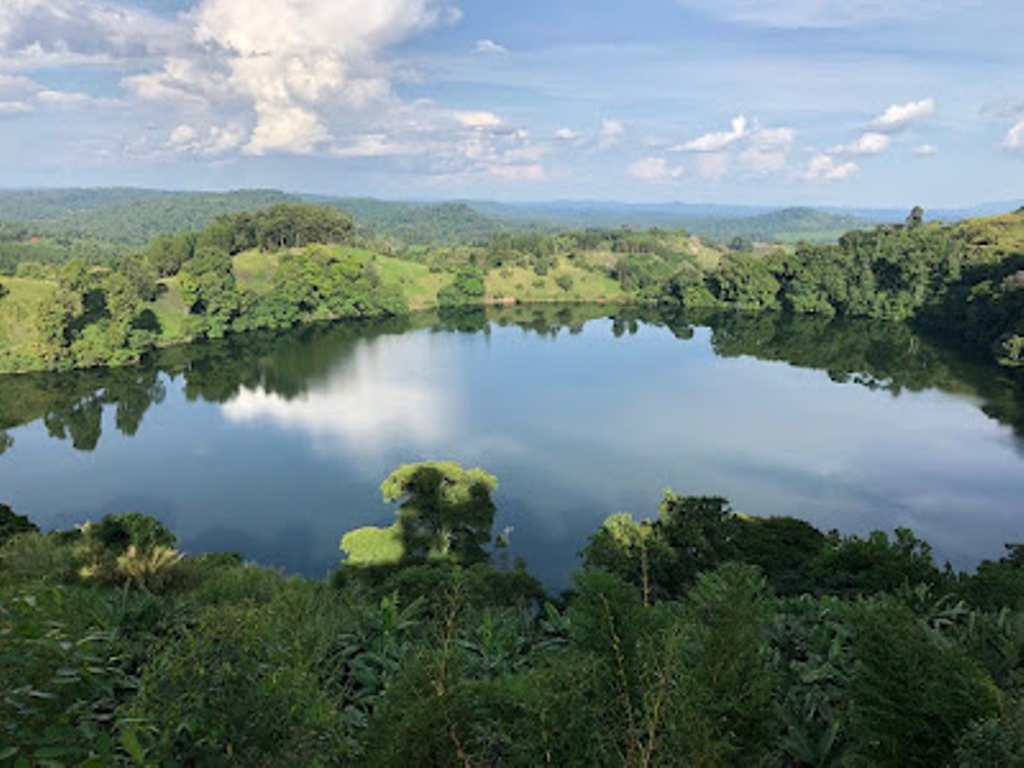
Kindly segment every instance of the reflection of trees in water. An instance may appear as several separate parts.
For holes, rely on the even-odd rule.
[[[564,330],[576,335],[590,320],[610,318],[613,335],[636,334],[645,323],[665,328],[682,341],[693,337],[695,327],[710,327],[714,352],[724,357],[749,356],[827,372],[831,380],[899,393],[933,388],[981,398],[983,412],[997,421],[1012,426],[1024,445],[1024,379],[1012,373],[969,361],[955,351],[923,338],[906,325],[879,321],[710,310],[690,313],[633,307],[614,308],[598,305],[514,305],[488,308],[475,307],[380,321],[345,322],[313,326],[280,333],[259,333],[163,350],[147,366],[106,371],[10,376],[0,378],[0,455],[14,442],[6,430],[41,418],[51,436],[70,441],[78,450],[94,450],[101,436],[104,409],[114,406],[116,427],[125,436],[135,436],[149,407],[164,400],[165,390],[160,373],[184,377],[186,398],[219,403],[231,400],[243,389],[260,389],[288,400],[297,398],[326,381],[331,371],[363,345],[383,336],[421,329],[449,332],[488,333],[492,326],[521,328],[524,332],[554,339]]]
[[[157,369],[149,366],[72,374],[39,374],[5,377],[0,388],[0,428],[7,429],[41,418],[49,435],[57,439],[69,440],[76,449],[90,451],[96,448],[102,433],[102,421],[105,408],[111,405],[115,410],[115,425],[123,435],[135,436],[150,406],[163,400],[166,393]],[[0,434],[0,453],[13,446],[13,438],[3,430]]]
[[[753,313],[708,311],[686,315],[670,315],[648,322],[663,322],[679,336],[678,328],[702,325],[712,328],[712,347],[719,356],[730,357],[745,355],[762,360],[780,361],[798,367],[825,371],[833,381],[860,385],[899,394],[903,391],[917,392],[930,389],[982,399],[981,410],[991,418],[1013,428],[1019,439],[1024,442],[1024,378],[1007,370],[971,360],[954,348],[941,345],[919,334],[905,324],[875,320],[819,317],[778,313]]]

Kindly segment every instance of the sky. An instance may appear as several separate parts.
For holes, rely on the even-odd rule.
[[[261,187],[290,191],[403,199],[579,200],[883,207],[955,207],[1024,197],[1024,3],[1016,0],[128,0],[0,0],[0,187],[123,186],[213,190]]]

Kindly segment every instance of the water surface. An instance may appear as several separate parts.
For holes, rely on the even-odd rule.
[[[382,503],[377,485],[398,463],[449,458],[499,476],[497,530],[511,528],[511,550],[552,587],[564,585],[588,536],[610,512],[654,515],[663,490],[727,496],[737,509],[760,515],[793,515],[846,533],[909,526],[960,568],[1001,554],[1003,542],[1024,541],[1024,465],[1020,390],[1000,372],[969,364],[898,325],[762,316],[646,317],[597,309],[513,309],[499,313],[334,326],[167,351],[150,367],[105,373],[0,378],[0,489],[0,498],[44,527],[64,527],[110,512],[137,510],[158,516],[178,533],[185,551],[230,550],[294,571],[321,576],[339,561],[339,536],[353,527],[391,523],[394,511]]]

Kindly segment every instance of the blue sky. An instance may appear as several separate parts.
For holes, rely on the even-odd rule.
[[[954,206],[1024,197],[1024,3],[1015,0],[315,0],[4,0],[0,7],[0,165],[3,187],[124,185],[212,189],[251,187],[408,199],[601,200],[881,206]]]

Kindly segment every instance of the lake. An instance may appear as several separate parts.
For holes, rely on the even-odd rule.
[[[758,515],[791,515],[850,534],[908,526],[934,546],[936,556],[964,569],[1003,553],[1003,543],[1024,541],[1024,412],[1020,387],[1006,374],[968,361],[896,324],[732,314],[680,317],[594,307],[510,308],[449,316],[423,315],[383,322],[338,324],[167,350],[145,367],[118,371],[0,377],[0,499],[44,528],[65,527],[109,513],[136,510],[157,516],[178,534],[185,552],[228,550],[292,571],[320,577],[339,563],[339,537],[356,526],[391,524],[395,510],[383,503],[377,486],[400,463],[442,458],[485,468],[499,479],[497,531],[509,529],[510,551],[551,587],[566,586],[588,536],[614,511],[653,517],[665,487],[684,494],[725,496],[735,509]]]

